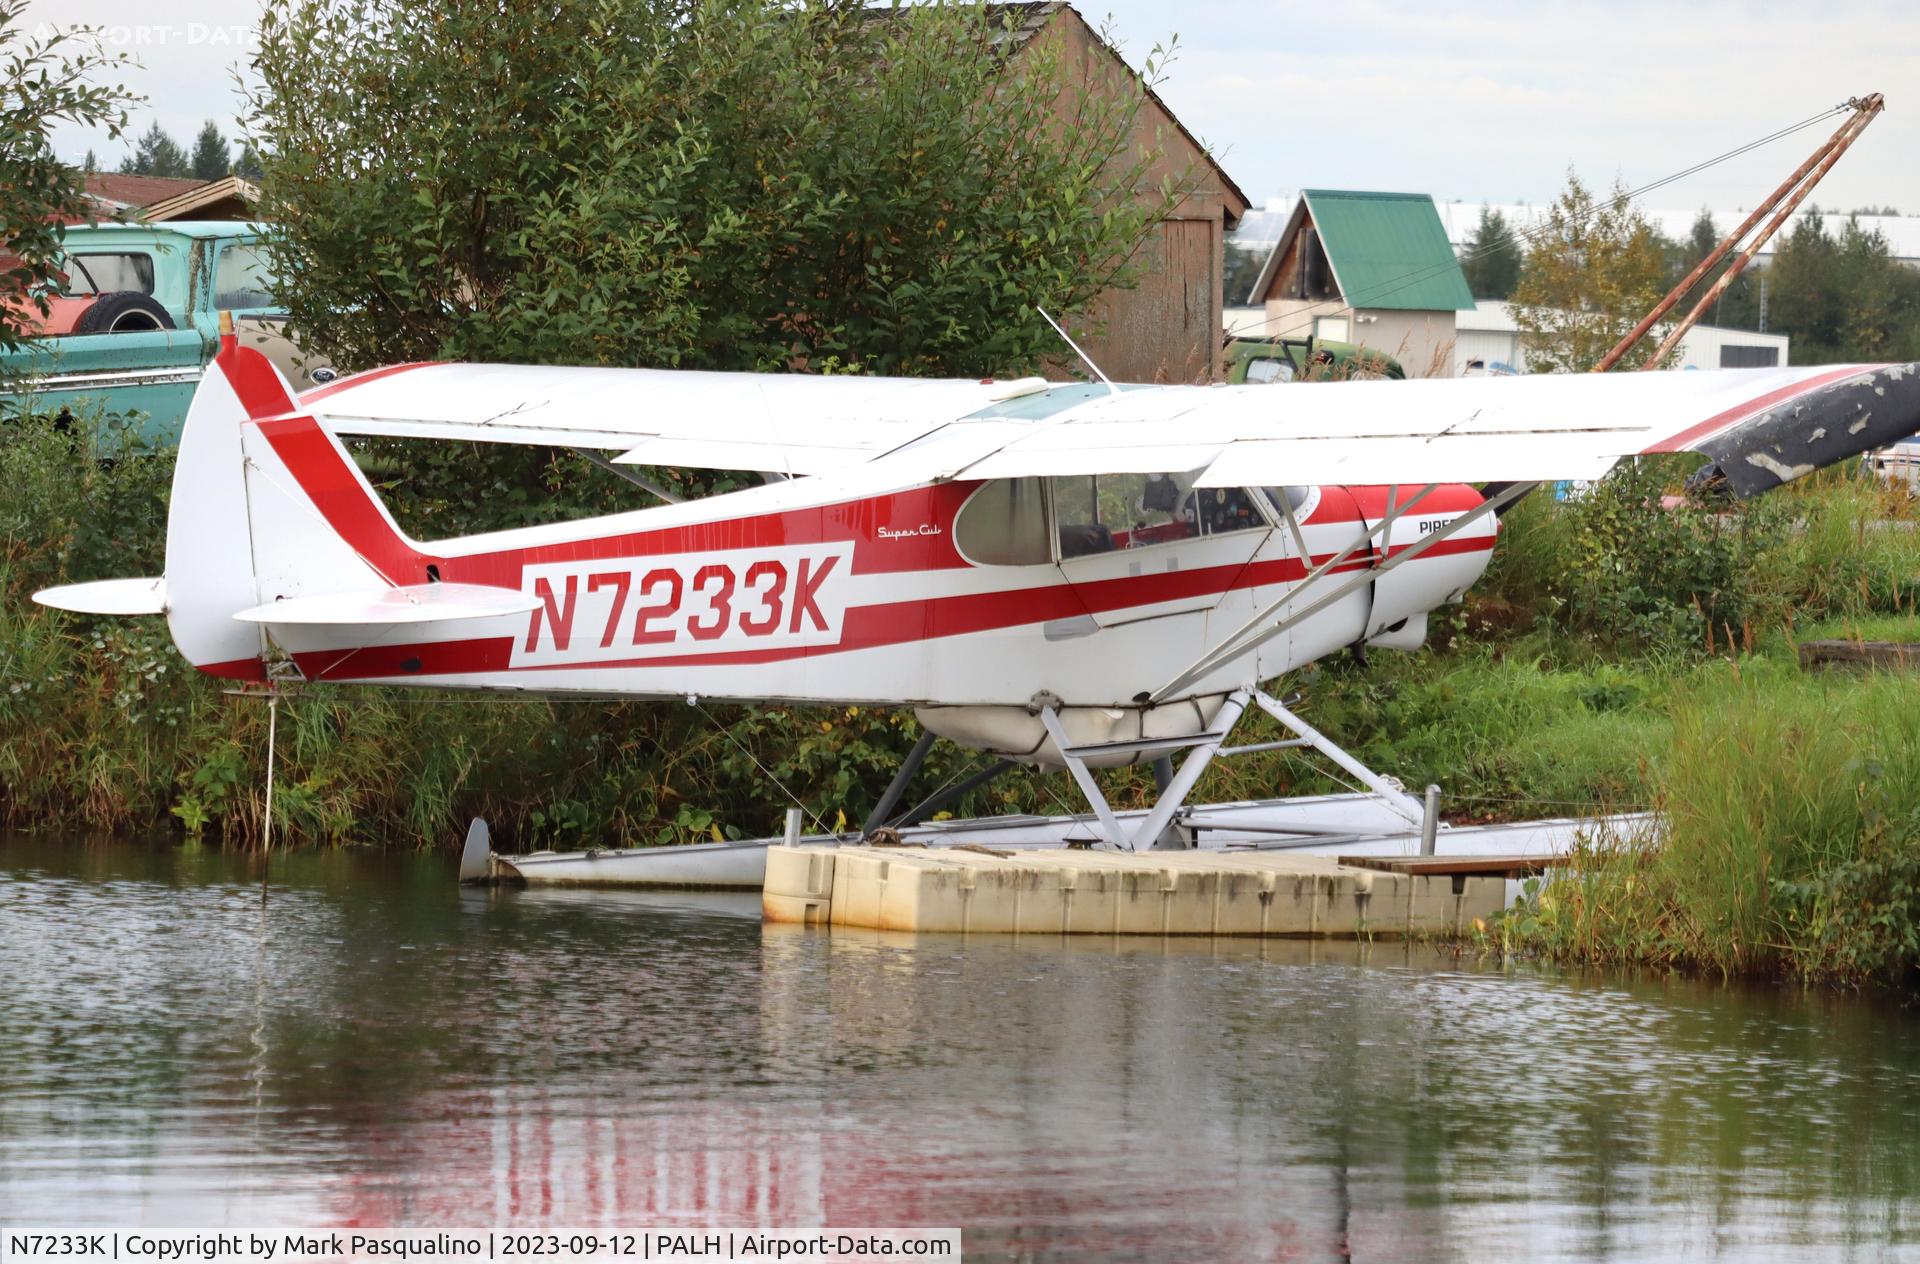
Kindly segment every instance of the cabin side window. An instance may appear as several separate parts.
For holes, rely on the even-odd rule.
[[[1253,497],[1243,489],[1194,488],[1192,474],[1166,473],[1130,473],[1109,475],[1056,477],[1051,483],[1062,558],[1164,544],[1269,525]]]
[[[1052,551],[1048,537],[1044,480],[1037,478],[991,480],[975,491],[957,515],[954,530],[954,543],[962,555],[974,563],[988,565],[1031,565],[1052,562]]]
[[[1284,505],[1286,510],[1298,515],[1309,500],[1312,488],[1302,485],[1289,485],[1287,486],[1268,486],[1263,490],[1277,511]]]
[[[1061,477],[1052,480],[1062,557],[1073,557],[1184,539],[1193,534],[1190,525],[1180,514],[1185,480],[1169,474],[1128,473]]]

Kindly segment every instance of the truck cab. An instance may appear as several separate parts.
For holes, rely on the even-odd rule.
[[[65,286],[41,324],[41,336],[24,349],[0,356],[0,368],[22,381],[0,404],[6,413],[37,412],[84,420],[103,413],[131,417],[149,441],[176,442],[193,391],[218,346],[220,311],[232,312],[240,338],[265,353],[299,390],[332,379],[328,367],[307,360],[285,333],[286,312],[273,302],[261,226],[235,221],[73,225],[63,234]]]

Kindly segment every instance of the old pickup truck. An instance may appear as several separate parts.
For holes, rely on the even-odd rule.
[[[42,335],[20,351],[0,355],[0,375],[16,383],[0,400],[0,415],[35,412],[86,420],[106,414],[133,418],[146,439],[164,444],[176,440],[193,391],[218,344],[219,312],[232,312],[239,335],[269,356],[298,390],[331,380],[331,369],[306,360],[285,334],[285,314],[268,293],[267,266],[259,226],[240,222],[171,222],[155,224],[75,225],[63,237],[67,283],[46,319],[32,313]]]

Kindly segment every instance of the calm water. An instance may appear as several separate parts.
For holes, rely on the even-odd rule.
[[[0,1224],[960,1224],[979,1258],[1448,1259],[1887,1258],[1920,1244],[1920,1021],[1882,1006],[1673,983],[1598,982],[1477,968],[1397,947],[922,939],[762,929],[754,899],[458,891],[446,863],[331,855],[281,859],[265,911],[251,861],[210,852],[10,840],[0,856]]]

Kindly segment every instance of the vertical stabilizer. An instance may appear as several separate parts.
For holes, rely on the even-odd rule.
[[[166,558],[168,620],[173,639],[183,655],[198,668],[215,674],[246,679],[263,679],[264,634],[258,626],[235,621],[234,612],[259,604],[248,509],[242,430],[250,417],[284,413],[293,407],[291,391],[269,361],[224,335],[220,352],[208,366],[192,400],[181,434],[169,510]]]

